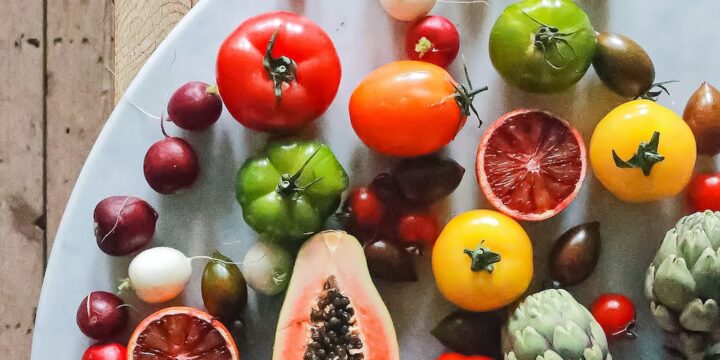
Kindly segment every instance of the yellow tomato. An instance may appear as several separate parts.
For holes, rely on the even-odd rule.
[[[474,210],[456,216],[447,224],[434,245],[432,256],[432,266],[437,286],[445,298],[463,309],[473,311],[489,311],[503,307],[515,301],[527,290],[533,275],[533,256],[532,245],[526,232],[515,220],[499,212],[488,210]]]
[[[590,158],[594,174],[609,191],[622,200],[633,202],[645,202],[675,196],[687,185],[694,168],[696,157],[696,143],[692,132],[684,120],[669,109],[648,100],[634,100],[618,106],[604,117],[595,128],[590,144]],[[652,138],[657,133],[657,154],[653,154]],[[617,160],[629,162],[624,167],[618,164]],[[646,165],[637,166],[638,160]],[[613,154],[613,150],[617,155],[617,159]],[[642,152],[639,147],[645,147]]]

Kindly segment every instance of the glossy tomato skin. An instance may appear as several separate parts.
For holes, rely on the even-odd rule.
[[[619,199],[631,202],[647,202],[675,196],[688,184],[694,168],[696,157],[696,143],[692,131],[682,119],[671,110],[649,100],[634,100],[620,105],[607,114],[597,125],[591,138],[589,156],[594,174],[603,185]],[[655,163],[646,177],[640,168],[619,168],[613,159],[612,150],[616,151],[617,155],[624,160],[630,159],[637,151],[640,143],[650,141],[654,132],[659,132],[659,142],[658,153],[664,157],[662,161]]]
[[[427,16],[415,22],[408,30],[406,37],[406,53],[409,59],[429,62],[444,68],[451,64],[456,57],[459,51],[459,34],[454,24],[446,18],[441,16]]]
[[[351,95],[349,109],[352,126],[359,138],[371,149],[387,155],[403,157],[416,157],[434,152],[451,142],[465,123],[467,117],[454,98],[455,90],[454,86],[455,82],[447,71],[434,64],[418,61],[397,61],[382,66],[371,73],[361,82]]]
[[[504,307],[518,299],[527,289],[533,277],[533,250],[529,236],[519,223],[504,214],[490,210],[472,210],[456,216],[443,229],[432,250],[432,268],[437,287],[446,299],[465,310],[479,312],[495,310]],[[473,269],[473,262],[469,252],[480,248],[500,256],[492,265],[491,269]]]
[[[716,211],[720,211],[720,173],[703,173],[695,175],[688,186],[687,197],[689,207],[691,211],[698,212],[707,210]]]
[[[81,360],[127,360],[127,352],[126,347],[122,345],[117,343],[105,343],[103,344],[96,344],[91,346],[84,352]]]
[[[490,57],[494,66],[506,81],[523,90],[533,92],[550,93],[560,91],[574,84],[585,74],[591,63],[596,48],[595,32],[586,13],[573,0],[523,0],[507,7],[496,22],[490,34],[489,49]],[[536,33],[542,27],[538,22],[558,29],[558,32],[569,34],[563,38],[567,43],[557,42],[553,45],[536,45]],[[555,45],[560,46],[561,56],[553,49],[547,58],[547,48],[555,49]],[[570,44],[572,50],[566,47]]]
[[[228,110],[237,121],[249,128],[261,131],[289,131],[310,123],[325,112],[333,100],[337,92],[341,76],[341,65],[335,48],[329,36],[316,24],[309,19],[289,12],[270,12],[247,19],[224,41],[218,54],[216,73],[218,86],[222,98]],[[267,46],[276,30],[278,34],[272,52],[272,58],[288,57],[297,63],[296,80],[282,84],[282,95],[279,102],[274,91],[274,84],[263,64],[264,56]]]
[[[591,310],[592,314],[601,326],[608,337],[618,336],[624,334],[632,334],[630,331],[635,322],[635,307],[631,300],[622,294],[606,294],[599,297],[593,304]]]
[[[445,353],[441,355],[436,359],[439,360],[494,360],[491,358],[486,356],[476,355],[465,355],[458,353],[453,353]]]

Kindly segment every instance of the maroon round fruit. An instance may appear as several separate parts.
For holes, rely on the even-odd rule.
[[[120,344],[116,343],[105,343],[103,344],[96,344],[91,346],[84,352],[81,360],[126,360],[127,356],[127,352],[126,347]]]
[[[205,130],[218,120],[222,112],[222,101],[220,97],[216,86],[198,81],[191,81],[178,88],[169,100],[167,109],[169,120],[181,128],[193,131]]]
[[[145,201],[136,197],[128,196],[111,196],[100,201],[96,206],[93,214],[96,240],[99,247],[105,254],[116,256],[122,256],[130,254],[144,247],[152,241],[158,216],[157,212]]]
[[[175,137],[168,137],[155,143],[148,149],[144,161],[143,168],[145,177],[150,187],[159,193],[164,194],[173,194],[179,190],[191,187],[198,178],[200,170],[197,156],[192,146],[183,139]]]
[[[128,311],[124,304],[123,300],[111,293],[102,291],[97,291],[91,293],[83,300],[78,308],[76,316],[77,325],[84,334],[89,337],[98,340],[107,340],[116,336],[124,329],[128,322]]]
[[[430,247],[434,244],[440,232],[439,226],[437,220],[433,217],[429,215],[418,213],[412,213],[401,217],[398,223],[398,239],[404,242],[421,244]]]
[[[379,197],[371,190],[367,187],[360,187],[353,190],[350,194],[347,201],[347,209],[350,215],[350,219],[354,225],[364,229],[372,228],[377,226],[383,218],[384,209]]]

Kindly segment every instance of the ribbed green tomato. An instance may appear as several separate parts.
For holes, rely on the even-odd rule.
[[[236,182],[236,196],[242,208],[244,220],[256,231],[275,241],[292,241],[305,239],[321,229],[326,219],[335,212],[340,203],[341,193],[348,187],[348,178],[345,171],[330,149],[326,145],[314,142],[291,141],[271,144],[263,153],[246,160],[238,172]]]
[[[596,34],[586,13],[572,0],[523,0],[507,7],[497,20],[490,34],[489,49],[490,57],[495,68],[509,83],[525,91],[547,93],[557,92],[572,86],[585,74],[592,61],[596,46]]]

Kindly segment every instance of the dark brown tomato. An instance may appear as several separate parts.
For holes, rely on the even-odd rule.
[[[209,261],[204,270],[201,283],[201,291],[204,304],[209,314],[220,318],[221,320],[229,322],[239,319],[242,312],[247,304],[247,286],[243,275],[238,266],[229,258],[216,251],[212,256],[213,260]]]
[[[576,285],[588,278],[595,268],[600,254],[601,246],[601,239],[598,222],[590,222],[578,225],[568,230],[557,239],[552,248],[550,254],[550,271],[554,286],[564,287]]]
[[[365,246],[365,255],[367,259],[369,271],[374,278],[385,280],[391,282],[413,282],[418,280],[412,257],[406,250],[393,243],[382,240],[379,240]]]
[[[410,201],[421,203],[431,203],[441,199],[452,193],[456,189],[463,177],[465,169],[453,160],[432,155],[423,157],[408,159],[403,160],[392,169],[391,174],[397,181],[401,194]]]
[[[683,114],[683,118],[688,124],[696,138],[698,153],[705,155],[715,155],[720,153],[720,91],[705,81],[693,94],[689,99],[687,103]]]
[[[608,32],[604,32],[597,35],[597,49],[593,61],[593,66],[598,76],[609,89],[626,98],[635,98],[644,94],[652,87],[655,77],[655,70],[652,60],[642,47],[631,39],[622,35]]]

